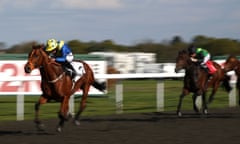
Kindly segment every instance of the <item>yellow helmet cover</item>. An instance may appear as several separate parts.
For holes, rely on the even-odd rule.
[[[48,52],[56,49],[58,45],[57,40],[54,39],[51,39],[47,40],[46,52],[47,50]]]

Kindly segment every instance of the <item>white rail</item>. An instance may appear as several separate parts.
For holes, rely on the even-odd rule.
[[[156,88],[156,103],[157,111],[164,111],[164,84],[162,80],[160,79],[169,78],[180,78],[184,76],[184,73],[138,73],[136,74],[95,74],[95,78],[98,79],[138,79],[151,78],[158,79],[158,82]],[[122,105],[123,99],[123,87],[121,82],[119,81],[116,85],[116,107],[117,113],[121,113],[122,112],[123,104]],[[41,80],[40,76],[17,76],[15,77],[3,77],[0,79],[0,83],[2,81],[17,81],[21,82],[30,81],[37,81]],[[24,93],[17,95],[17,120],[24,120]],[[236,97],[235,92],[236,94],[235,89],[229,94],[229,105],[231,106],[235,106],[236,104]],[[70,112],[74,111],[73,106],[74,108],[74,98],[72,97],[70,101],[71,102],[70,107]],[[19,91],[22,91],[21,87],[19,87]]]
[[[138,73],[134,74],[95,74],[95,78],[98,79],[132,79],[149,78],[160,78],[158,79],[165,78],[180,78],[184,76],[184,73]],[[34,81],[41,80],[41,77],[39,76],[16,76],[12,77],[13,76],[9,77],[2,77],[0,80],[1,81]]]

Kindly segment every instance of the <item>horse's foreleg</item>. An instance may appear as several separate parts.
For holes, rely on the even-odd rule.
[[[202,105],[203,109],[202,109],[204,114],[207,114],[208,113],[208,109],[206,99],[206,92],[203,92],[202,97]]]
[[[59,119],[60,119],[59,123],[57,127],[57,131],[60,132],[61,132],[64,125],[64,123],[67,119],[68,121],[68,116],[69,102],[69,98],[71,97],[65,96],[62,102],[61,101],[61,106],[60,110],[58,114]]]
[[[180,118],[182,116],[181,109],[183,98],[190,92],[187,90],[185,88],[180,96],[179,101],[177,108],[177,114]]]
[[[88,97],[88,93],[90,86],[91,85],[86,85],[82,87],[83,93],[83,95],[80,103],[80,107],[78,111],[75,116],[75,123],[76,125],[80,125],[80,121],[79,121],[81,113],[83,112],[86,107],[87,97]]]
[[[35,117],[34,121],[36,125],[36,126],[38,129],[39,130],[43,130],[44,129],[44,125],[42,123],[39,118],[40,105],[46,103],[47,101],[47,99],[42,96],[41,96],[39,100],[38,101],[37,103],[36,101],[35,108]]]

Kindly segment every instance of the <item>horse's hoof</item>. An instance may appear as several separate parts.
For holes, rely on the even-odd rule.
[[[62,131],[62,127],[58,126],[56,130],[57,132],[61,133]]]
[[[204,109],[203,112],[206,116],[208,114],[208,110],[206,109]]]
[[[37,123],[39,124],[36,124],[37,129],[40,131],[44,131],[45,129],[45,125],[41,123]]]
[[[78,120],[74,120],[74,124],[77,126],[81,125],[80,124],[80,121]]]
[[[182,113],[181,112],[177,112],[178,117],[182,117]]]
[[[200,96],[199,96],[197,97],[196,98],[195,103],[195,107],[199,110],[203,109],[202,108],[202,100]]]

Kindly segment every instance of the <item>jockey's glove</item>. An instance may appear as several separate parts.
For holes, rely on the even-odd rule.
[[[191,61],[195,62],[199,61],[195,58],[191,57]]]

